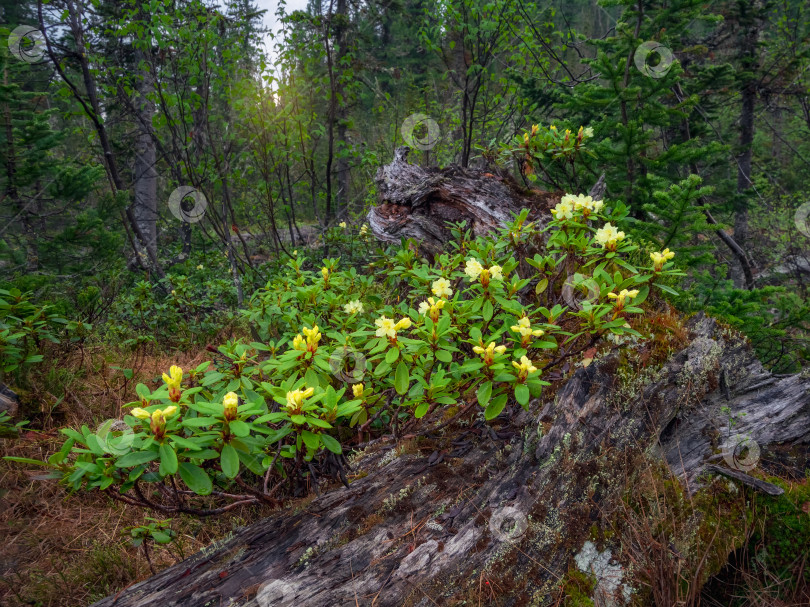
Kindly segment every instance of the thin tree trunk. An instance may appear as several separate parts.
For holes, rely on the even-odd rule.
[[[135,62],[139,67],[140,76],[137,85],[136,111],[140,114],[137,124],[138,130],[135,149],[134,176],[134,195],[133,214],[145,238],[150,257],[158,257],[157,240],[157,220],[158,216],[157,195],[156,147],[148,125],[151,125],[154,112],[154,103],[148,98],[153,89],[153,79],[142,51],[138,50],[135,54]],[[139,66],[145,66],[142,70]]]
[[[734,217],[734,239],[744,251],[749,231],[749,215],[748,192],[752,186],[751,173],[754,135],[755,131],[754,118],[757,93],[756,89],[757,83],[755,73],[759,66],[758,51],[758,44],[761,23],[760,19],[761,1],[757,0],[744,9],[745,13],[740,17],[744,22],[744,34],[740,46],[742,75],[741,90],[740,130],[739,153],[737,157],[737,188],[738,200]],[[744,282],[746,288],[751,289],[754,284],[746,278]],[[743,282],[740,278],[738,270],[734,280],[741,286]]]
[[[85,45],[82,18],[73,0],[66,0],[69,27],[74,39],[77,50],[76,55],[79,61],[86,98],[68,77],[63,68],[61,59],[56,55],[44,21],[42,0],[38,0],[37,7],[39,25],[45,41],[48,55],[58,75],[67,86],[93,125],[101,145],[103,161],[113,195],[127,191],[122,181],[113,149],[109,140],[105,124],[103,120],[96,86],[92,76],[88,58],[88,50]],[[161,279],[166,277],[157,257],[151,254],[147,245],[148,240],[141,230],[130,205],[123,210],[123,219],[137,239],[133,243],[136,255],[142,253],[137,247],[142,247],[150,262],[151,268]]]

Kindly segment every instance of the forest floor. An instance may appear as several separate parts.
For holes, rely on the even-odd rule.
[[[72,494],[55,480],[39,480],[43,472],[0,459],[0,604],[11,606],[73,607],[89,604],[152,575],[143,551],[130,543],[127,527],[148,523],[147,516],[156,515],[115,501],[96,492]],[[39,410],[28,417],[35,419],[35,429],[23,430],[19,439],[0,439],[0,451],[4,455],[43,459],[58,451],[66,437],[57,430],[63,426],[94,428],[109,418],[120,418],[123,406],[133,398],[135,385],[139,382],[152,386],[158,385],[162,373],[174,363],[189,368],[201,363],[208,355],[204,350],[172,356],[143,353],[127,354],[100,347],[70,354],[35,381],[30,392],[22,394],[24,404],[38,403]],[[201,521],[187,516],[175,517],[171,526],[178,538],[167,546],[150,550],[154,568],[160,570],[196,552],[240,527],[266,516],[266,508],[244,507],[227,517]],[[133,369],[134,376],[127,381],[119,367]],[[67,398],[57,399],[53,394],[64,393]]]

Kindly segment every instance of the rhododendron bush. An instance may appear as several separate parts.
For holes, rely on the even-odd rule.
[[[253,297],[243,315],[252,326],[256,342],[232,341],[220,346],[213,359],[187,371],[173,366],[155,391],[140,383],[123,419],[96,431],[65,429],[68,441],[47,463],[74,490],[100,489],[120,500],[169,512],[220,513],[239,504],[268,501],[318,485],[321,475],[343,476],[344,453],[379,435],[426,431],[451,419],[480,414],[488,421],[531,404],[547,384],[544,371],[614,335],[640,335],[628,322],[642,313],[651,287],[676,274],[670,250],[644,252],[619,228],[626,212],[620,204],[611,209],[587,196],[566,194],[552,212],[553,219],[541,228],[524,210],[503,232],[474,240],[462,226],[454,226],[451,250],[428,262],[408,241],[365,267],[343,267],[339,258],[316,264],[298,254]],[[646,259],[642,266],[631,259]]]

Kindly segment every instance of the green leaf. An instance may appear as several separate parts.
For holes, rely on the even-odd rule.
[[[220,458],[220,462],[223,473],[229,478],[235,478],[239,471],[239,460],[238,453],[231,444],[225,444],[222,449]]]
[[[544,279],[540,280],[536,286],[535,291],[537,295],[541,294],[545,291],[548,286],[549,282],[547,278],[542,278]]]
[[[493,306],[491,301],[487,300],[483,306],[482,314],[484,321],[488,322],[492,318],[494,310]]]
[[[451,363],[453,358],[452,353],[446,350],[440,349],[435,352],[435,356],[437,360],[447,363]]]
[[[656,286],[663,291],[670,294],[677,296],[680,294],[675,290],[665,285],[664,285],[657,283],[652,283]]]
[[[403,361],[401,361],[396,368],[395,379],[395,389],[399,395],[403,395],[407,392],[410,380],[408,365]]]
[[[320,439],[319,435],[317,435],[307,430],[303,430],[301,434],[303,440],[307,447],[313,450],[317,450],[320,444]]]
[[[116,461],[115,466],[120,468],[131,467],[146,463],[152,461],[158,457],[158,453],[154,451],[136,451],[124,455]]]
[[[250,433],[250,425],[243,421],[239,420],[236,420],[229,422],[229,429],[235,436],[240,437],[247,437]]]
[[[393,364],[399,357],[400,352],[399,348],[394,347],[389,349],[385,357],[385,362],[389,364]]]
[[[170,435],[169,438],[173,444],[189,449],[193,451],[199,451],[201,447],[196,441],[201,439],[195,438],[194,440],[174,435]],[[195,457],[199,456],[195,453]]]
[[[220,421],[215,418],[211,417],[196,417],[194,418],[184,418],[181,425],[185,427],[200,427],[217,424]]]
[[[216,382],[225,377],[223,373],[214,371],[216,372],[207,373],[204,377],[200,383],[201,386],[205,387],[210,385]]]
[[[257,475],[263,475],[266,469],[262,466],[261,457],[256,455],[245,453],[241,451],[237,451],[240,461],[252,472]]]
[[[641,304],[646,300],[649,295],[650,290],[648,285],[643,285],[639,290],[639,295],[633,299],[632,304],[633,306],[637,306]]]
[[[4,456],[3,459],[9,461],[26,464],[43,466],[47,466],[48,464],[47,462],[29,458],[12,456]]]
[[[506,394],[502,394],[491,401],[487,407],[485,411],[485,419],[489,420],[493,419],[499,415],[502,411],[507,402],[508,398]]]
[[[307,422],[312,426],[316,426],[321,428],[330,429],[333,427],[330,423],[322,419],[313,417],[307,417]]]
[[[305,376],[305,382],[306,386],[316,388],[320,386],[319,375],[311,368],[306,371]]]
[[[187,462],[183,462],[179,464],[179,473],[182,480],[190,489],[199,495],[209,495],[212,490],[212,483],[210,478],[204,470],[198,466]]]
[[[414,413],[414,417],[418,419],[423,417],[427,412],[429,408],[429,403],[423,401],[416,409]]]
[[[342,453],[342,448],[340,444],[336,439],[329,435],[325,434],[321,434],[320,439],[326,449],[336,454]]]
[[[162,443],[159,448],[160,458],[160,468],[161,474],[176,474],[178,467],[177,455],[174,449],[167,443]]]
[[[528,387],[524,384],[515,384],[514,391],[515,397],[518,403],[523,406],[527,404],[529,400],[530,396],[530,391]]]
[[[169,544],[172,540],[172,536],[164,532],[160,531],[152,531],[151,535],[154,541],[159,544]]]
[[[478,401],[481,406],[486,407],[490,400],[492,392],[492,383],[488,381],[480,386],[477,392],[477,397]]]

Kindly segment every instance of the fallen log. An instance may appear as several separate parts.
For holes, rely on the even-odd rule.
[[[649,489],[639,478],[659,464],[670,469],[692,497],[714,481],[706,475],[723,469],[743,485],[756,473],[756,465],[773,457],[801,471],[806,466],[810,436],[810,379],[799,375],[779,376],[766,372],[743,339],[700,314],[689,321],[687,344],[648,368],[629,386],[618,371],[625,353],[644,344],[623,346],[579,369],[542,402],[534,402],[527,413],[518,408],[487,424],[480,419],[443,429],[438,435],[406,439],[398,444],[378,442],[354,458],[354,468],[367,474],[346,488],[336,487],[297,511],[280,511],[235,533],[233,537],[95,604],[102,607],[258,605],[262,607],[370,605],[553,605],[580,571],[593,583],[584,590],[599,605],[621,605],[632,592],[644,592],[629,566],[644,554],[666,554],[655,564],[682,557],[675,545],[639,535],[643,525],[627,528],[620,521],[629,492]],[[756,445],[762,455],[751,464],[751,453],[736,453],[736,435],[745,435],[748,446]],[[732,546],[716,536],[712,541],[723,563]],[[655,571],[656,583],[666,582],[667,572]],[[729,410],[739,418],[730,424]]]
[[[448,223],[467,222],[474,236],[479,236],[506,225],[523,208],[530,208],[535,219],[549,216],[548,210],[559,202],[563,192],[542,192],[521,187],[510,175],[499,171],[463,168],[453,165],[443,169],[422,167],[408,163],[409,147],[399,147],[395,152],[393,162],[379,169],[376,176],[379,204],[370,210],[366,218],[374,236],[383,242],[399,243],[402,238],[414,238],[426,254],[435,254],[442,250],[451,237]]]

